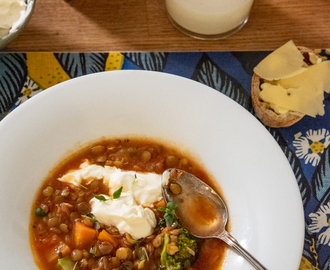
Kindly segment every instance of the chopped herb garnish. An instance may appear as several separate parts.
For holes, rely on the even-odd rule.
[[[93,195],[95,198],[101,201],[108,201],[109,199],[110,198],[106,198],[102,195]]]
[[[118,199],[121,195],[121,194],[123,187],[121,187],[113,193],[113,199]]]
[[[169,210],[173,210],[177,208],[177,204],[171,201],[167,203],[166,208],[171,209]]]
[[[85,216],[90,218],[94,220],[95,219],[96,221],[96,218],[94,214],[93,213],[89,213],[86,215]]]
[[[93,213],[89,213],[86,215],[81,215],[83,216],[81,217],[88,218],[92,221],[94,228],[98,230],[99,228],[100,230],[100,225],[98,221]]]
[[[39,207],[39,209],[38,207],[35,211],[36,216],[41,217],[43,217],[47,215],[47,214],[43,209]]]
[[[145,247],[142,247],[142,251],[143,255],[141,256],[142,258],[140,259],[145,260],[149,261],[149,257]]]
[[[132,185],[132,186],[136,184],[138,182],[136,174],[134,175],[134,179]]]
[[[167,226],[171,226],[173,223],[175,215],[175,210],[177,207],[177,205],[173,202],[168,202],[166,206],[166,208],[162,207],[159,207],[157,210],[161,212],[165,212],[164,218]]]

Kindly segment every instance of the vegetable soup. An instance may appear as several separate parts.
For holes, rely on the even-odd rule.
[[[49,175],[38,192],[33,203],[30,224],[30,241],[36,264],[42,270],[131,270],[135,269],[156,270],[178,270],[182,269],[197,270],[215,270],[220,269],[224,258],[225,250],[223,242],[218,239],[197,239],[181,226],[180,221],[175,218],[175,210],[178,206],[171,202],[165,203],[161,191],[161,175],[166,168],[176,168],[184,170],[195,175],[217,190],[205,170],[191,157],[182,153],[177,148],[166,146],[153,140],[133,138],[128,139],[102,139],[79,150],[59,164]]]

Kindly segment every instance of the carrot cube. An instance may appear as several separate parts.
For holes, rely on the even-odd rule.
[[[77,247],[80,248],[87,248],[91,246],[95,240],[97,235],[97,231],[93,228],[86,226],[79,222],[77,222],[74,224],[73,231],[74,241]]]
[[[108,233],[107,231],[103,230],[102,230],[98,236],[98,239],[102,241],[106,241],[111,243],[114,247],[117,247],[118,243],[116,238]]]

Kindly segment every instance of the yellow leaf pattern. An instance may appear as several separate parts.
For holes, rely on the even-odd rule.
[[[32,53],[27,53],[27,64],[29,77],[33,80],[43,89],[45,89],[64,81],[71,79],[62,68],[55,57],[53,53],[46,53],[40,52],[36,53],[34,52]]]
[[[124,59],[124,57],[121,53],[117,52],[112,52],[114,53],[109,53],[109,55],[106,62],[106,66],[105,70],[107,71],[116,70],[120,70],[122,67]]]
[[[318,270],[318,268],[314,267],[308,259],[304,257],[303,256],[300,264],[299,269],[300,270]]]

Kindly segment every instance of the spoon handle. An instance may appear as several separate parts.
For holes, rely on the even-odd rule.
[[[247,261],[249,261],[254,268],[258,270],[268,270],[262,264],[247,251],[243,248],[233,236],[226,231],[223,232],[223,233],[218,236],[218,237],[230,246],[237,250]]]

